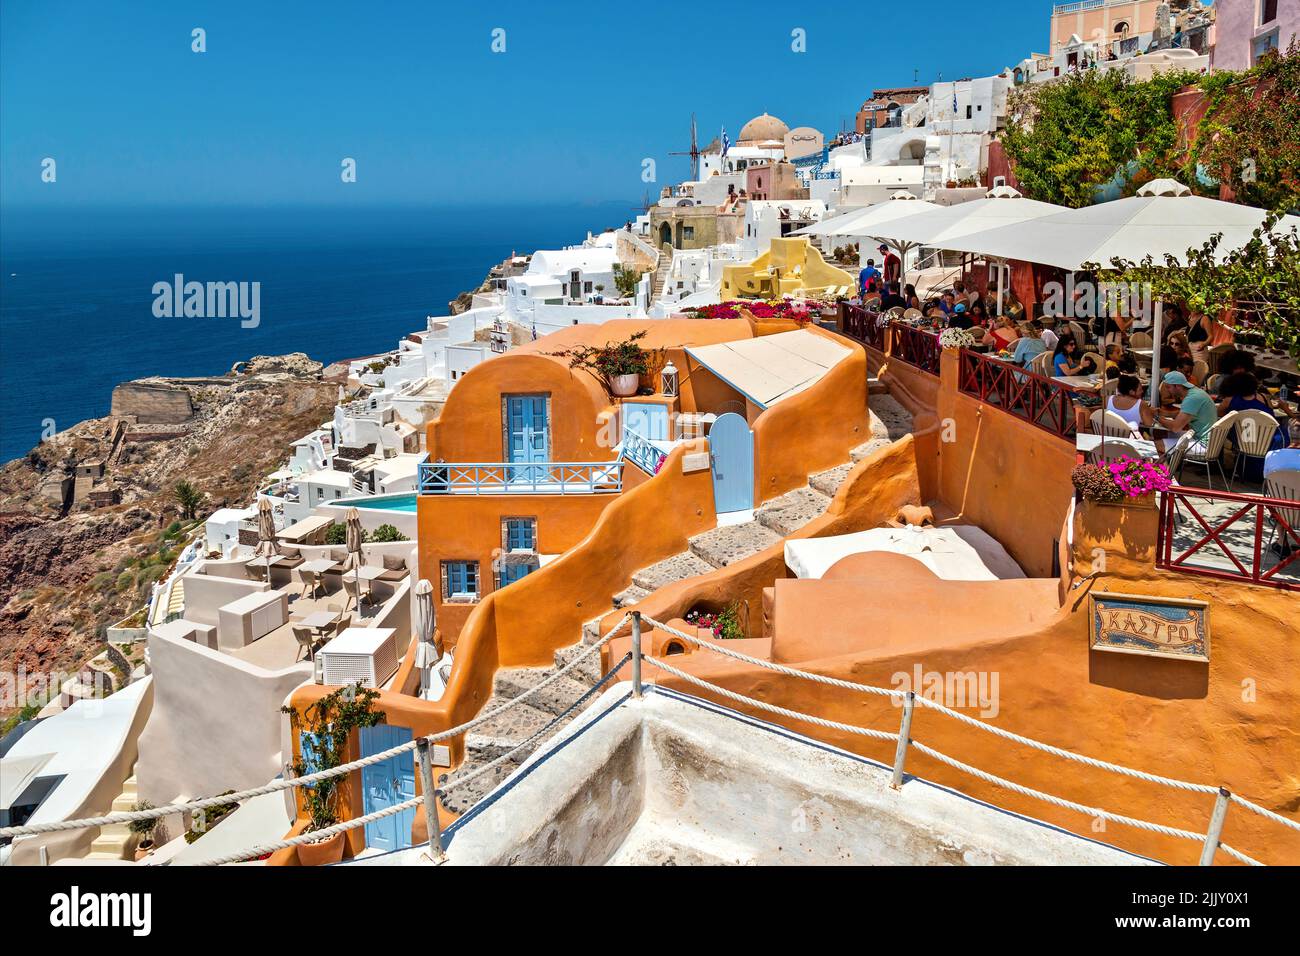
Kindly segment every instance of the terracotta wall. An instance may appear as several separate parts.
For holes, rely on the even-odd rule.
[[[806,484],[809,474],[841,465],[849,460],[849,450],[871,437],[867,409],[867,365],[865,352],[861,346],[843,337],[814,327],[809,331],[851,348],[851,354],[833,367],[815,386],[775,404],[761,413],[753,423],[755,464],[755,505]]]
[[[940,425],[938,498],[952,510],[998,539],[1029,576],[1052,576],[1054,549],[1073,491],[1069,478],[1077,455],[1072,443],[977,399],[957,391],[958,353],[946,350],[942,359],[937,414]]]
[[[446,640],[453,645],[476,604],[443,603],[440,582],[440,562],[447,560],[478,560],[480,594],[485,597],[496,589],[492,565],[501,548],[501,524],[504,517],[531,517],[536,519],[538,554],[559,554],[571,548],[586,536],[601,513],[619,497],[615,494],[457,495],[422,495],[419,506],[420,576],[433,583],[439,628]],[[625,479],[643,473],[630,463],[622,468]]]

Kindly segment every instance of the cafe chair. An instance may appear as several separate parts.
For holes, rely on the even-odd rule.
[[[1234,431],[1234,442],[1237,453],[1234,463],[1232,477],[1235,478],[1248,458],[1263,458],[1270,448],[1280,423],[1271,414],[1255,409],[1238,410]]]
[[[1240,412],[1234,411],[1218,419],[1210,429],[1204,442],[1194,441],[1189,444],[1184,457],[1179,467],[1179,471],[1188,464],[1206,467],[1208,487],[1213,490],[1211,467],[1218,466],[1226,489],[1230,487],[1226,474],[1223,470],[1221,459],[1228,435],[1234,427]],[[1177,481],[1180,475],[1175,475]]]

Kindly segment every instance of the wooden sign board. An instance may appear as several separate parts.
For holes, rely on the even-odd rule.
[[[1090,595],[1090,645],[1093,650],[1208,662],[1210,650],[1209,612],[1207,602],[1132,594],[1097,592]]]

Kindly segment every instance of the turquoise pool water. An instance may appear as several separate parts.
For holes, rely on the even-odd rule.
[[[337,504],[355,507],[361,510],[366,509],[413,513],[417,513],[417,496],[414,492],[408,494],[362,498],[339,502]]]

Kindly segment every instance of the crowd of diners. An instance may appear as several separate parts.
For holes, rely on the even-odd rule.
[[[1233,330],[1202,314],[1165,303],[1160,344],[1150,341],[1149,328],[1137,329],[1132,318],[1118,314],[1078,320],[1046,314],[1033,318],[1012,291],[1005,291],[1000,312],[995,295],[984,296],[960,282],[922,301],[914,285],[898,283],[887,268],[859,285],[863,303],[882,316],[903,314],[915,325],[934,329],[957,328],[969,330],[975,341],[974,348],[1026,369],[1045,352],[1052,352],[1049,375],[1058,378],[1089,377],[1110,387],[1099,388],[1104,406],[1130,424],[1136,434],[1149,435],[1163,452],[1172,447],[1185,431],[1192,431],[1190,450],[1203,453],[1212,426],[1220,417],[1234,411],[1259,410],[1279,421],[1268,456],[1244,461],[1246,478],[1259,482],[1274,470],[1300,468],[1300,416],[1288,396],[1286,373],[1257,369],[1255,352],[1233,346]],[[1148,399],[1153,353],[1158,357],[1158,401],[1153,406]],[[1074,314],[1091,314],[1092,310],[1076,309]]]

